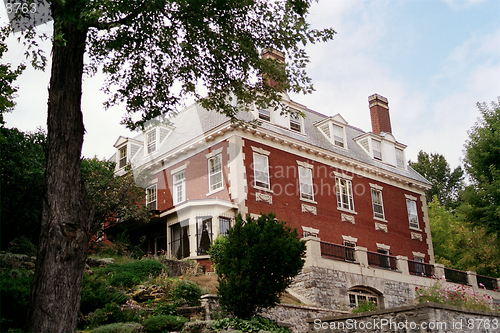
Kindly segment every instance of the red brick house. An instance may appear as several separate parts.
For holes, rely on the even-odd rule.
[[[197,103],[166,122],[153,125],[134,138],[120,137],[116,143],[117,174],[127,163],[131,164],[138,178],[146,178],[146,204],[157,213],[144,232],[148,235],[148,247],[151,252],[163,250],[172,256],[194,259],[205,265],[209,264],[206,252],[211,242],[220,234],[224,234],[236,213],[258,215],[262,212],[272,212],[305,235],[316,233],[323,241],[341,245],[366,247],[370,251],[402,256],[433,263],[433,253],[424,194],[431,184],[408,166],[405,157],[405,145],[397,142],[392,134],[387,99],[377,94],[368,97],[372,123],[372,132],[365,132],[348,124],[340,114],[329,117],[308,109],[284,96],[283,101],[290,108],[304,113],[305,118],[295,119],[282,115],[276,110],[256,110],[240,115],[243,120],[259,119],[262,124],[255,129],[233,125],[225,116],[204,110]]]

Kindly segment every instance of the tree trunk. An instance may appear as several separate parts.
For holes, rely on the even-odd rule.
[[[89,241],[89,233],[92,216],[92,210],[87,200],[80,170],[80,158],[84,132],[84,128],[81,107],[83,60],[87,31],[78,29],[75,25],[62,23],[60,26],[55,23],[54,37],[61,33],[65,41],[54,41],[52,52],[52,64],[48,106],[48,144],[46,180],[41,229],[35,272],[32,287],[27,324],[27,331],[32,332],[75,332],[81,296],[81,288]]]

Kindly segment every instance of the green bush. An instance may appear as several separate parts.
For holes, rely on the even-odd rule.
[[[174,303],[160,303],[154,307],[153,311],[152,311],[154,315],[176,315],[177,311],[176,313],[177,305]]]
[[[81,319],[78,326],[81,328],[92,329],[104,325],[119,322],[118,318],[120,317],[120,308],[117,304],[113,303],[107,303],[104,308],[95,310],[95,311],[90,313],[82,318]]]
[[[137,323],[113,323],[115,324],[110,324],[102,326],[96,328],[91,331],[93,333],[131,333],[142,332],[142,330],[143,326],[141,324]]]
[[[109,303],[123,304],[126,300],[126,295],[115,287],[111,286],[105,281],[96,277],[86,274],[85,273],[83,280],[80,310],[84,315],[97,309],[102,308]]]
[[[31,272],[13,269],[11,270],[2,270],[1,275],[0,291],[1,303],[1,331],[5,332],[12,328],[19,328],[23,327],[26,321],[32,278]]]
[[[303,267],[306,246],[304,241],[300,241],[296,229],[292,230],[282,221],[275,221],[275,214],[263,214],[256,220],[249,216],[245,222],[240,214],[236,217],[234,227],[230,228],[225,238],[218,238],[210,249],[209,253],[214,264],[219,283],[218,290],[220,304],[228,312],[239,318],[248,318],[266,308],[272,307],[278,303],[280,296],[290,284]]]
[[[177,331],[180,331],[184,325],[188,320],[187,318],[177,316],[167,315],[161,315],[157,316],[154,316],[147,319],[143,322],[144,327],[145,331],[150,332]]]
[[[157,276],[167,269],[161,262],[153,259],[146,259],[148,260],[143,260],[131,262],[119,265],[115,263],[97,271],[99,276],[104,276],[109,279],[109,283],[112,285],[122,287],[131,287],[146,280],[150,275]]]
[[[170,292],[172,298],[175,303],[179,304],[183,303],[191,306],[200,306],[201,302],[202,289],[199,285],[191,281],[185,280],[180,280],[174,287]]]
[[[36,247],[26,236],[22,235],[19,237],[14,239],[11,243],[12,245],[8,248],[9,252],[17,254],[24,254],[28,256],[35,256],[37,251]]]
[[[254,332],[265,331],[281,333],[290,333],[290,330],[288,328],[280,326],[270,319],[258,316],[254,316],[249,320],[245,320],[237,318],[226,318],[217,320],[212,324],[211,329],[217,331],[227,330],[230,326],[234,330],[245,332]]]
[[[374,311],[378,309],[377,305],[372,301],[365,301],[367,300],[359,302],[358,306],[351,311],[354,313],[361,313],[365,312]]]

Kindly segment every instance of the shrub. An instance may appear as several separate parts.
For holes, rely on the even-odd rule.
[[[95,311],[90,313],[82,318],[79,323],[80,328],[92,329],[104,325],[119,322],[118,318],[120,317],[120,308],[117,304],[113,303],[107,303],[103,309],[98,309]]]
[[[170,292],[173,301],[179,304],[183,303],[192,306],[200,306],[201,302],[200,298],[202,294],[202,290],[199,285],[191,281],[185,280],[179,280],[179,281]]]
[[[11,270],[2,271],[1,275],[0,294],[2,306],[1,309],[1,330],[5,332],[11,328],[19,328],[23,327],[26,321],[31,284],[32,280],[32,276],[30,272],[15,269]]]
[[[160,303],[154,307],[153,311],[152,311],[154,315],[176,315],[176,313],[177,305],[173,303]]]
[[[354,313],[360,313],[365,312],[374,311],[378,309],[377,305],[374,302],[370,301],[361,301],[358,305],[358,306],[351,311]]]
[[[82,292],[80,307],[80,311],[84,314],[86,314],[104,306],[109,303],[123,304],[126,300],[126,295],[104,281],[91,275],[85,274],[83,279]]]
[[[113,264],[101,269],[96,272],[98,276],[102,276],[108,278],[111,285],[122,287],[131,287],[146,280],[151,275],[155,276],[160,274],[167,269],[161,262],[153,259],[146,259],[148,260],[143,260],[120,264]]]
[[[228,230],[227,239],[221,238],[217,239],[209,251],[217,273],[219,282],[218,291],[221,306],[236,317],[248,318],[262,310],[273,306],[279,303],[279,296],[290,284],[303,267],[306,246],[304,242],[299,240],[296,229],[292,230],[282,221],[275,221],[275,214],[263,214],[256,220],[249,216],[245,222],[239,214],[236,218],[234,227]]]
[[[262,330],[265,331],[281,333],[290,333],[290,330],[288,328],[280,326],[270,319],[258,316],[254,316],[249,320],[245,320],[237,318],[226,318],[217,320],[212,324],[211,329],[217,331],[227,330],[230,326],[234,330],[245,332],[258,332]]]
[[[114,324],[110,324],[102,326],[96,328],[91,331],[93,333],[131,333],[142,332],[143,327],[141,324],[137,323],[112,323]]]
[[[484,295],[477,293],[470,287],[462,285],[453,285],[446,282],[444,278],[433,277],[434,281],[430,287],[416,287],[415,290],[416,298],[419,303],[430,302],[444,304],[471,309],[491,311],[492,307],[492,301],[491,297],[485,294]]]
[[[12,244],[9,248],[10,253],[20,254],[24,254],[28,256],[35,256],[37,251],[36,247],[26,236],[22,235],[19,237],[14,239],[11,243]]]
[[[188,320],[187,318],[177,316],[167,315],[161,315],[157,316],[154,316],[147,319],[143,322],[144,327],[145,331],[150,332],[177,331],[180,331],[184,325]]]

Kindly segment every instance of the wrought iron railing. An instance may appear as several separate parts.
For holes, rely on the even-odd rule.
[[[353,262],[355,261],[354,251],[356,250],[352,247],[330,243],[325,242],[321,242],[321,255],[323,256],[341,260]]]
[[[392,256],[384,254],[368,251],[367,252],[368,260],[368,264],[371,266],[375,266],[383,268],[385,268],[393,270],[397,270],[396,263],[396,258]]]
[[[485,288],[489,290],[494,290],[498,288],[497,279],[480,275],[476,275],[478,287],[483,288]]]
[[[449,268],[444,267],[446,281],[451,282],[459,283],[464,285],[468,285],[467,273],[463,271],[456,270]]]
[[[413,275],[423,276],[431,278],[434,274],[434,266],[431,264],[416,261],[410,260],[408,260],[408,265],[409,273]]]

